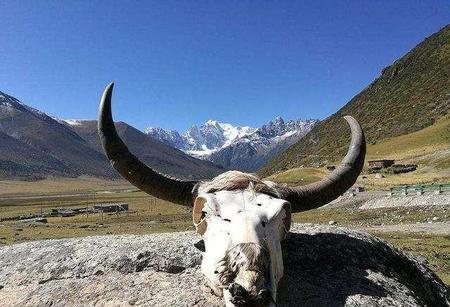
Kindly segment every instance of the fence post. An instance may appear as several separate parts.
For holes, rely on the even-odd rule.
[[[424,191],[423,193],[424,187],[421,185],[420,185],[416,194],[419,195],[423,195]]]
[[[394,189],[391,187],[389,191],[388,196],[393,196],[394,192]]]
[[[408,190],[407,192],[408,186],[405,186],[403,191],[402,194],[403,195],[405,196],[408,195]]]

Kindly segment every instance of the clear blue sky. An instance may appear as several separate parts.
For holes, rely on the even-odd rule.
[[[105,84],[115,80],[114,111],[117,120],[123,120],[141,129],[151,126],[182,130],[211,118],[226,122],[259,126],[277,115],[287,118],[324,118],[336,111],[380,74],[381,70],[425,38],[450,22],[450,1],[166,1],[2,1],[0,5],[0,89],[49,114],[62,118],[96,118],[98,101]]]

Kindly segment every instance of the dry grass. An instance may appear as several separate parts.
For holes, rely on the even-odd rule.
[[[375,233],[373,234],[384,239],[396,247],[414,256],[421,256],[426,258],[429,266],[442,280],[446,285],[450,286],[450,237],[448,236],[429,235],[420,233]]]
[[[21,221],[5,221],[0,224],[0,243],[7,244],[36,240],[110,234],[140,234],[156,232],[191,230],[195,229],[191,225],[191,215],[188,209],[160,200],[153,198],[141,192],[120,192],[118,193],[75,195],[62,197],[48,196],[44,198],[36,197],[24,199],[0,200],[0,217],[9,217],[22,215],[37,214],[49,212],[53,208],[73,208],[91,206],[96,203],[113,202],[124,202],[129,204],[129,212],[118,214],[105,214],[98,213],[86,215],[79,215],[72,217],[54,217],[48,218],[48,224],[36,223],[29,223]]]
[[[432,173],[423,172],[419,170],[415,172],[395,175],[393,174],[383,174],[384,178],[376,178],[374,174],[367,174],[358,178],[356,185],[364,186],[369,190],[386,190],[391,187],[395,186],[408,185],[420,184],[441,183],[446,183],[450,182],[450,170],[441,171],[437,171]]]
[[[48,178],[44,180],[34,181],[0,180],[0,196],[13,195],[33,195],[46,194],[78,193],[100,191],[113,191],[134,188],[127,182],[123,180],[110,180],[84,176],[76,178]]]
[[[391,138],[375,144],[368,145],[367,152],[367,160],[380,159],[394,159],[406,163],[413,163],[418,164],[422,168],[427,167],[444,170],[450,169],[450,116],[446,116],[438,121],[433,125],[419,131],[404,135]]]
[[[266,178],[268,180],[274,181],[282,183],[293,184],[306,184],[317,181],[324,177],[329,173],[326,169],[322,168],[295,168],[282,172],[278,173]]]
[[[427,184],[435,182],[442,183],[450,182],[450,169],[445,170],[437,170],[430,172],[423,170],[419,170],[414,172],[402,174],[383,174],[384,178],[376,178],[375,174],[364,174],[358,178],[356,185],[365,187],[369,190],[388,190],[390,187],[402,185],[423,184]],[[296,168],[284,172],[278,173],[266,178],[266,179],[281,183],[292,184],[300,184],[302,185],[317,181],[329,174],[329,171],[325,168]]]

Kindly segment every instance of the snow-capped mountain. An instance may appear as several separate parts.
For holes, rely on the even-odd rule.
[[[194,125],[183,134],[173,130],[167,131],[161,128],[148,128],[147,133],[154,138],[196,157],[211,161],[226,168],[235,169],[246,171],[255,171],[266,162],[291,145],[296,142],[313,128],[319,121],[313,119],[305,120],[290,120],[285,122],[281,117],[278,117],[259,128],[255,128],[244,126],[237,126],[212,120],[208,121],[199,127]]]
[[[181,136],[176,130],[171,130],[167,131],[161,128],[149,128],[146,130],[148,134],[154,138],[174,147],[184,151],[192,156],[204,158],[221,149],[228,146],[240,138],[256,131],[256,128],[236,126],[230,125],[232,124],[222,123],[214,120],[210,120],[199,127],[194,125]]]

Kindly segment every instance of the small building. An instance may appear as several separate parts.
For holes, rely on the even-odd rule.
[[[418,166],[419,165],[413,164],[395,164],[392,166],[392,170],[394,174],[397,174],[411,172],[416,170]]]
[[[128,211],[128,204],[126,203],[103,203],[105,204],[100,204],[94,205],[94,210],[105,212],[115,212]]]
[[[76,212],[71,209],[61,209],[57,208],[59,209],[51,209],[51,215],[56,216],[68,217],[75,216],[76,214]]]
[[[385,168],[390,166],[394,164],[395,162],[395,160],[381,159],[383,160],[374,160],[368,161],[369,168],[377,167],[381,168]]]
[[[368,166],[369,172],[376,172],[384,168],[387,168],[391,166],[395,163],[395,160],[382,159],[380,160],[374,160],[368,161]]]

